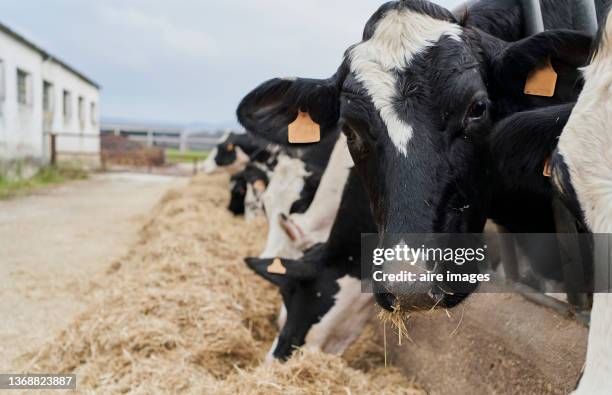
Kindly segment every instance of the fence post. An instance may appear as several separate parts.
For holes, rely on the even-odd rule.
[[[594,0],[574,0],[574,12],[576,24],[576,29],[579,30],[584,31],[593,36],[597,35],[598,26],[597,15]]]
[[[193,158],[193,175],[196,175],[198,172],[197,166],[198,160],[197,158]]]
[[[50,162],[51,166],[55,166],[57,162],[57,157],[56,140],[57,136],[54,132],[49,134],[50,138],[50,151],[51,149]]]
[[[523,15],[525,26],[525,31],[526,35],[533,35],[544,31],[544,27],[542,15],[541,11],[540,0],[522,0]]]
[[[180,136],[179,146],[179,150],[182,154],[183,153],[187,150],[187,135],[185,131],[181,131]]]

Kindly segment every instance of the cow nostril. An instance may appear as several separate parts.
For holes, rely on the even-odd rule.
[[[394,310],[394,306],[397,300],[397,299],[394,294],[388,293],[376,293],[375,298],[378,304],[383,308],[388,311],[393,312]]]

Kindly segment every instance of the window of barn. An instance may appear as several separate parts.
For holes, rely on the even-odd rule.
[[[84,99],[81,95],[78,98],[78,113],[80,128],[83,129],[85,125],[85,106]]]
[[[53,84],[47,81],[43,81],[43,111],[46,113],[53,113],[54,108],[53,85]]]
[[[19,104],[25,105],[29,105],[31,102],[30,97],[31,99],[31,81],[30,83],[31,78],[29,73],[23,70],[18,68],[17,71],[17,100]]]
[[[90,107],[90,116],[92,126],[97,124],[96,103],[95,102],[91,102]]]
[[[63,90],[63,111],[64,121],[69,121],[72,115],[71,97],[71,93],[67,90]]]

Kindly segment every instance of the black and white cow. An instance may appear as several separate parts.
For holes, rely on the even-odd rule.
[[[324,243],[328,238],[340,204],[344,187],[350,170],[354,165],[346,144],[346,139],[344,135],[340,135],[335,145],[312,202],[306,212],[287,215],[281,215],[280,224],[286,232],[290,242],[296,249],[303,251],[319,243]]]
[[[347,50],[342,64],[334,76],[326,80],[298,79],[274,79],[264,83],[244,98],[238,109],[239,121],[254,133],[280,143],[286,142],[287,126],[296,116],[298,109],[309,112],[312,119],[321,125],[322,134],[339,126],[347,137],[349,149],[368,193],[380,235],[388,233],[481,232],[487,216],[491,216],[491,194],[504,188],[489,185],[498,181],[489,177],[487,135],[495,123],[511,114],[574,101],[580,90],[578,67],[585,63],[592,38],[581,33],[556,29],[573,27],[571,1],[542,0],[545,26],[551,30],[523,39],[524,29],[520,1],[482,1],[474,3],[461,21],[446,9],[423,0],[386,2],[367,22],[362,40]],[[550,214],[550,200],[547,196],[527,201],[521,191],[510,190],[503,199],[513,199],[516,208],[509,217],[512,230],[548,232],[554,229],[551,214],[540,223],[541,229],[533,224],[533,213],[523,207],[539,207]],[[530,71],[547,64],[549,58],[558,75],[557,87],[553,97],[526,96],[522,91]],[[460,295],[448,296],[431,283],[430,298],[419,298],[420,307],[455,305]],[[392,292],[380,292],[376,298],[383,307],[390,309],[395,301]]]
[[[282,218],[294,213],[304,213],[309,207],[314,198],[340,131],[336,130],[321,140],[318,144],[296,149],[290,149],[283,152],[278,155],[277,163],[271,176],[269,184],[261,198],[268,223],[268,233],[266,243],[260,257],[265,258],[283,257],[290,258],[297,258],[302,255],[302,251],[295,247],[280,222]]]
[[[499,122],[491,134],[491,156],[497,159],[496,176],[518,189],[531,190],[531,195],[557,193],[583,228],[590,232],[608,234],[612,233],[612,130],[609,126],[612,119],[612,19],[608,11],[601,27],[592,62],[583,69],[584,86],[577,102],[534,111],[519,112]],[[612,394],[612,294],[596,289],[593,299],[586,365],[575,394]],[[542,176],[543,163],[550,157],[553,189],[548,178]]]
[[[254,163],[248,163],[244,169],[231,176],[230,181],[230,200],[228,208],[233,214],[237,215],[244,214],[247,220],[256,215],[256,212],[262,208],[259,205],[260,200],[258,195],[264,192],[269,182],[267,173]],[[254,197],[250,194],[259,194]]]
[[[325,352],[340,354],[359,336],[370,314],[373,299],[371,294],[362,293],[360,279],[361,275],[360,260],[361,252],[360,241],[361,233],[371,233],[377,230],[370,212],[368,197],[355,170],[351,170],[343,190],[340,206],[330,233],[329,239],[324,244],[317,244],[305,252],[303,257],[296,260],[280,258],[286,274],[276,274],[268,272],[268,268],[275,259],[246,258],[247,264],[257,273],[279,287],[285,309],[279,320],[280,332],[273,344],[267,358],[268,362],[271,358],[287,359],[295,348],[301,346],[317,348]]]
[[[559,140],[557,148],[552,158],[552,172],[553,182],[569,207],[584,223],[588,230],[594,233],[612,234],[612,25],[612,13],[608,11],[607,16],[601,25],[592,61],[583,71],[585,83],[584,87]],[[599,292],[594,294],[585,367],[582,377],[574,394],[612,394],[612,293]]]
[[[279,148],[270,145],[247,134],[231,132],[225,136],[219,144],[212,150],[203,164],[203,171],[208,174],[221,169],[233,174],[242,170],[250,161],[262,163],[273,162],[275,154]]]

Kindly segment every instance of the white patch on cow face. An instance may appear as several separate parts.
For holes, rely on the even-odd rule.
[[[414,56],[437,43],[442,36],[448,36],[460,42],[461,29],[459,25],[437,19],[411,10],[402,10],[390,10],[378,21],[373,35],[370,39],[355,46],[350,52],[351,70],[355,75],[356,79],[362,83],[367,91],[387,128],[389,137],[400,153],[407,155],[406,146],[413,134],[413,126],[400,119],[393,105],[398,97],[396,72],[400,71],[409,66]]]
[[[308,209],[305,213],[297,213],[290,215],[289,220],[302,231],[302,236],[294,241],[295,246],[304,250],[315,244],[325,242],[328,238],[339,207],[342,195],[349,173],[351,167],[353,167],[353,161],[350,155],[344,134],[341,134],[331,154],[329,161],[316,192],[313,200]]]
[[[326,353],[341,354],[359,337],[369,317],[370,317],[373,295],[361,292],[361,280],[346,275],[337,281],[340,288],[339,292],[335,295],[335,302],[331,309],[323,316],[319,322],[311,327],[306,336],[304,346],[319,349]]]
[[[593,233],[612,233],[612,67],[612,16],[608,16],[606,26],[607,39],[596,55],[591,64],[584,69],[585,84],[582,91],[559,140],[558,149],[569,171],[570,179],[585,217],[585,222]]]
[[[215,162],[215,158],[219,149],[215,148],[213,150],[212,149],[204,162],[202,166],[204,173],[209,174],[213,173],[217,168],[217,166]]]
[[[239,147],[235,147],[236,157],[235,161],[229,165],[225,166],[218,166],[215,161],[215,157],[217,156],[218,150],[217,148],[214,148],[209,154],[207,158],[204,162],[202,168],[206,174],[210,174],[215,172],[219,170],[223,170],[232,175],[240,171],[244,170],[247,164],[250,160],[249,156]]]
[[[265,364],[269,364],[273,362],[275,360],[274,356],[274,352],[278,344],[279,339],[278,336],[274,339],[274,340],[268,352],[265,357],[264,362]]]
[[[261,197],[261,193],[256,190],[254,186],[250,183],[247,184],[247,189],[244,200],[245,210],[245,220],[247,223],[252,221],[255,218],[263,214],[263,203]]]
[[[264,251],[260,254],[259,258],[268,258],[283,257],[289,259],[296,259],[302,256],[302,252],[294,246],[290,239],[281,226],[279,222],[280,214],[289,214],[290,209],[294,202],[298,200],[305,184],[305,179],[309,174],[305,167],[305,163],[299,159],[291,158],[285,155],[280,155],[278,161],[266,190],[263,194],[262,199],[264,205],[269,227],[268,231],[268,235]]]
[[[284,303],[281,303],[281,305],[277,319],[277,325],[279,330],[282,329],[286,322],[287,318],[287,311],[286,307]]]

